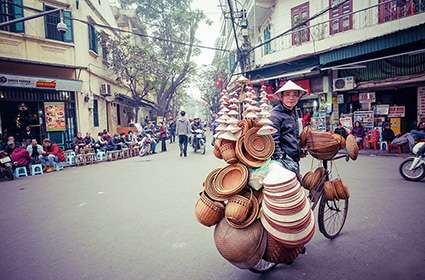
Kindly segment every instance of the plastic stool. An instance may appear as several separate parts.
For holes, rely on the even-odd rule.
[[[64,166],[60,163],[54,163],[54,168],[56,171],[60,171],[64,169]]]
[[[107,159],[107,157],[106,152],[102,151],[98,151],[96,155],[98,161],[106,161]]]
[[[41,164],[35,164],[31,165],[31,176],[40,175],[44,174],[43,173],[43,168]]]
[[[381,141],[380,144],[380,150],[389,151],[389,144],[385,141]]]
[[[26,167],[17,167],[15,170],[14,174],[16,178],[23,177],[29,176],[28,175]]]
[[[68,153],[66,157],[66,161],[68,165],[72,166],[76,164],[75,159],[76,155],[75,152],[72,152]]]

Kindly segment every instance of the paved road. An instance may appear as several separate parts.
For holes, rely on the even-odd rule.
[[[347,223],[340,237],[332,241],[327,240],[318,232],[307,247],[307,254],[298,258],[292,266],[281,265],[268,274],[261,276],[235,268],[221,257],[213,245],[212,230],[199,225],[194,218],[193,209],[203,179],[210,169],[223,165],[211,155],[189,154],[188,158],[180,159],[174,144],[168,153],[145,158],[137,158],[77,168],[69,168],[62,172],[17,180],[13,182],[0,182],[0,279],[72,280],[77,279],[301,279],[425,279],[425,182],[413,183],[403,181],[398,174],[398,165],[402,159],[385,157],[360,157],[358,161],[338,164],[339,172],[349,186],[352,195]],[[302,162],[304,171],[310,167],[311,161],[307,159]]]

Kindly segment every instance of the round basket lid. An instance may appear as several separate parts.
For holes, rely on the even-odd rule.
[[[262,135],[258,135],[257,133],[259,129],[258,127],[254,127],[249,129],[244,138],[244,145],[248,153],[253,157],[259,160],[266,160],[272,156],[274,152],[275,146],[274,139],[270,136]]]
[[[244,135],[243,137],[243,135],[239,137],[239,138],[236,145],[236,155],[240,162],[247,166],[251,168],[256,168],[261,167],[264,163],[264,161],[262,161],[255,159],[251,157],[250,156],[245,149],[243,142]]]
[[[220,170],[217,175],[214,183],[215,187],[217,193],[221,195],[231,195],[239,193],[246,185],[248,178],[248,169],[243,165],[239,163],[235,164],[229,165]]]

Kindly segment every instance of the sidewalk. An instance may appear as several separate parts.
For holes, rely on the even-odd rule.
[[[410,156],[412,154],[408,153],[403,153],[399,154],[395,152],[390,152],[382,150],[364,149],[363,149],[359,151],[359,155],[372,156],[393,157],[405,158]]]

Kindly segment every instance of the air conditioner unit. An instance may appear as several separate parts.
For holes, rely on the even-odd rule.
[[[354,89],[355,85],[353,76],[349,76],[351,77],[338,78],[333,80],[333,90],[336,91],[345,91]]]
[[[111,86],[108,84],[101,84],[100,93],[103,96],[111,96],[112,94],[111,90]]]

